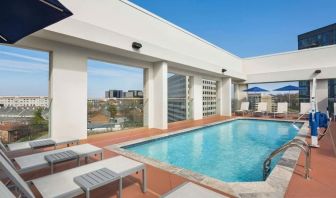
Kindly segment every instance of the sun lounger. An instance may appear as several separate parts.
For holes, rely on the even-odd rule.
[[[0,192],[1,198],[15,198],[15,197],[11,191],[0,181]]]
[[[285,115],[283,116],[287,117],[288,109],[288,104],[287,102],[283,102],[281,103],[277,103],[277,110],[278,111],[274,112],[274,119],[276,116]]]
[[[266,114],[267,114],[267,103],[265,102],[259,102],[257,105],[257,111],[253,112],[253,115],[258,116],[262,116]]]
[[[50,138],[46,139],[42,139],[30,141],[15,143],[8,144],[5,146],[4,147],[8,152],[12,152],[24,150],[29,149],[34,149],[34,145],[37,148],[50,147],[54,147],[56,150],[56,146],[66,144],[70,145],[71,144],[79,144],[79,140],[78,139],[60,138]]]
[[[115,157],[71,169],[51,175],[35,179],[28,182],[29,184],[33,185],[42,196],[43,197],[72,197],[80,195],[85,192],[74,182],[74,178],[81,175],[104,168],[106,168],[112,171],[117,174],[122,178],[126,177],[139,171],[142,171],[143,177],[142,188],[143,192],[146,192],[146,169],[144,164],[130,159],[122,156]],[[0,155],[0,169],[2,169],[6,175],[24,195],[29,198],[33,198],[34,195],[29,186],[13,168]]]
[[[103,149],[92,145],[90,144],[81,144],[83,145],[71,146],[73,147],[68,147],[61,149],[48,151],[29,155],[25,156],[17,157],[11,160],[6,156],[4,152],[0,151],[4,158],[11,163],[12,167],[16,168],[16,170],[20,173],[30,172],[31,171],[47,167],[50,165],[46,158],[46,156],[50,156],[51,154],[60,153],[66,151],[72,151],[78,154],[78,158],[86,158],[86,160],[89,156],[96,155],[100,155],[100,156],[102,160]],[[17,165],[16,167],[14,163],[11,162],[14,161]]]
[[[300,103],[300,111],[298,116],[299,118],[303,117],[307,118],[309,114],[309,112],[311,109],[311,103]]]
[[[179,186],[161,197],[162,198],[225,198],[226,196],[220,194],[200,186],[190,182],[188,182]]]
[[[244,115],[244,114],[249,112],[249,102],[242,102],[241,105],[240,110],[237,110],[236,113],[242,113],[243,117]]]

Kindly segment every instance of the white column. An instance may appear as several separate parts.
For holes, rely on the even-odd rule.
[[[51,101],[50,128],[50,134],[52,138],[70,138],[87,139],[87,59],[78,52],[65,48],[51,53],[50,63],[51,65],[50,74],[49,93]]]
[[[152,68],[148,68],[144,69],[144,126],[148,127],[149,128],[153,128],[154,116],[153,112],[154,108],[153,109],[154,105],[153,99],[154,101],[153,95],[154,97],[153,84],[153,66]]]
[[[326,112],[326,110],[328,106],[328,80],[317,80],[316,87],[316,102],[318,106],[318,110],[321,112]],[[310,88],[312,89],[312,86],[312,82]],[[311,94],[312,92],[312,90],[311,89]]]
[[[202,81],[202,77],[200,76],[195,76],[192,76],[190,82],[190,97],[192,100],[192,117],[194,120],[198,120],[203,118],[203,92]]]
[[[231,108],[232,89],[232,79],[230,78],[223,78],[221,79],[223,80],[219,81],[217,90],[219,98],[218,99],[219,105],[216,106],[220,108],[219,109],[218,113],[223,116],[231,116],[232,111]]]
[[[154,63],[152,71],[149,68],[148,72],[148,87],[149,91],[148,100],[149,104],[148,119],[149,128],[167,129],[168,125],[168,112],[167,108],[168,104],[168,95],[167,78],[168,64],[165,62],[159,62]]]

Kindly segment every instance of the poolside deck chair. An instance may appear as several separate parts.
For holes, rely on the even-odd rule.
[[[31,142],[35,142],[34,143],[43,141],[48,140],[50,140],[55,143],[53,144],[45,146],[48,147],[53,147],[56,149],[57,146],[67,144],[67,145],[74,144],[79,144],[79,139],[73,138],[49,138],[45,139],[41,139],[30,141],[15,143],[8,144],[5,146],[4,146],[8,152],[13,152],[25,150],[29,149],[33,149],[32,148],[30,144]],[[2,145],[1,147],[3,147]]]
[[[53,175],[46,176],[29,181],[28,183],[34,186],[43,197],[72,197],[80,195],[85,192],[74,182],[74,177],[82,175],[102,168],[106,168],[118,174],[123,178],[139,171],[142,171],[143,176],[142,187],[143,192],[146,192],[146,168],[144,164],[130,159],[122,156],[118,156],[89,164],[57,173]],[[25,197],[31,198],[35,197],[30,187],[14,169],[0,156],[0,168],[4,171],[6,175],[15,185]]]
[[[284,115],[284,117],[287,117],[288,109],[288,103],[286,102],[280,102],[282,103],[277,103],[277,110],[278,111],[274,112],[274,119],[277,115],[278,118],[280,115]]]
[[[257,111],[255,111],[254,110],[253,115],[258,116],[262,116],[268,113],[267,110],[267,103],[265,102],[259,102],[257,105]]]
[[[301,118],[306,118],[307,120],[309,113],[309,112],[311,109],[311,103],[300,103],[300,111],[298,117]]]
[[[251,103],[247,102],[242,102],[241,105],[240,110],[237,110],[236,113],[242,113],[243,117],[244,115],[244,114],[249,112],[249,104]]]
[[[185,182],[187,183],[182,184],[166,194],[160,197],[163,198],[224,198],[228,197],[215,192],[203,187],[190,182]]]
[[[17,170],[17,172],[22,173],[28,172],[39,169],[47,167],[49,167],[49,163],[48,162],[45,158],[45,156],[52,154],[61,152],[66,151],[73,151],[78,154],[79,158],[83,158],[87,159],[89,156],[94,155],[100,154],[100,156],[102,160],[103,149],[92,145],[90,144],[81,144],[83,145],[71,146],[73,147],[68,147],[61,149],[48,151],[29,155],[14,158],[12,160],[8,158],[4,152],[0,151],[1,155],[5,158],[7,162],[11,164],[11,166]],[[17,165],[17,166],[13,163],[14,161]]]

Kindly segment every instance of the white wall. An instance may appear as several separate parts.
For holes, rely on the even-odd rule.
[[[223,67],[228,70],[226,74],[239,78],[245,78],[242,72],[241,59],[216,46],[157,16],[139,7],[128,1],[120,0],[102,0],[98,1],[86,0],[62,0],[61,2],[72,11],[74,15],[35,34],[35,36],[70,43],[84,47],[85,46],[96,49],[102,50],[107,48],[107,46],[111,46],[122,55],[136,55],[140,58],[145,59],[150,59],[165,60],[174,64],[180,64],[198,69],[205,70],[220,74]],[[140,51],[134,51],[131,46],[132,41],[137,41],[144,44]]]
[[[336,45],[330,46],[296,51],[284,53],[244,59],[243,64],[244,70],[247,76],[247,81],[244,83],[272,82],[282,81],[305,80],[312,79],[312,75],[316,69],[321,69],[322,73],[318,75],[318,79],[336,78]]]

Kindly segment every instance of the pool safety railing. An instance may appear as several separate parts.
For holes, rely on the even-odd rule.
[[[296,126],[296,123],[300,121],[301,119],[302,118],[308,114],[310,110],[308,110],[308,111],[299,116],[292,124],[292,125],[296,130],[300,130],[299,127]]]
[[[288,148],[295,147],[299,148],[304,152],[305,156],[305,178],[308,179],[309,179],[309,175],[311,162],[311,149],[310,145],[306,142],[302,140],[298,139],[294,139],[280,147],[271,153],[268,158],[264,161],[263,168],[263,179],[266,180],[271,171],[271,165],[272,159],[280,153],[281,153],[287,150]]]

